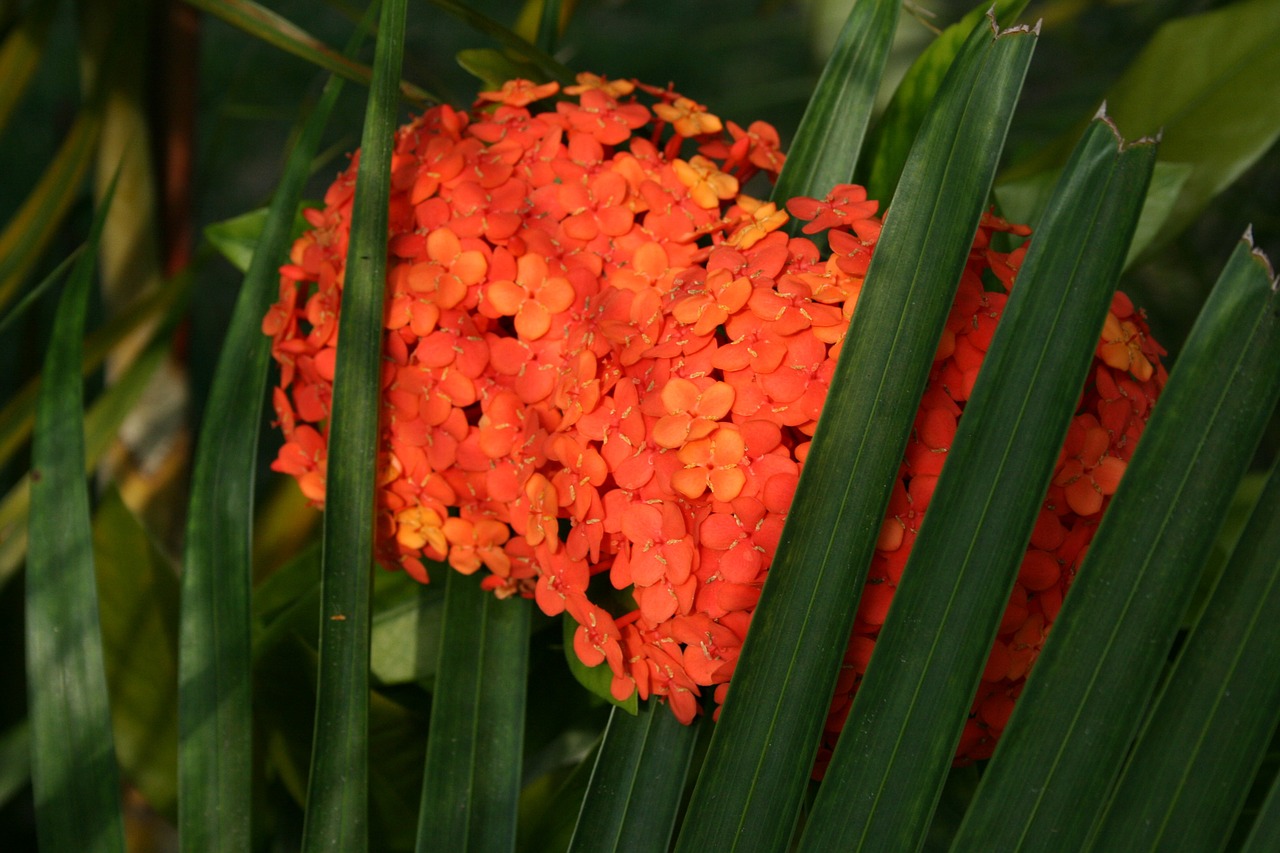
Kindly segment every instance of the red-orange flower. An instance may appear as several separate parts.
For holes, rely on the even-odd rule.
[[[777,175],[783,161],[776,130],[761,122],[725,128],[704,106],[667,89],[582,75],[551,105],[558,85],[511,81],[464,113],[440,105],[400,130],[393,151],[378,483],[378,560],[425,583],[432,562],[477,575],[494,595],[532,597],[544,613],[574,620],[573,652],[588,666],[608,666],[614,698],[659,696],[686,723],[708,702],[722,702],[775,551],[880,230],[877,204],[858,185],[838,185],[823,199],[791,199],[784,206],[814,233],[825,231],[830,252],[779,230],[789,214],[741,191],[753,174]],[[1128,299],[1116,296],[1095,363],[998,632],[956,756],[967,761],[989,755],[1165,380],[1160,351]],[[896,588],[1026,248],[992,250],[994,232],[1025,238],[1030,230],[987,215],[978,229],[892,494],[829,713],[819,772],[844,721]],[[308,500],[324,503],[328,423],[356,165],[353,157],[281,268],[279,299],[262,320],[282,376],[272,402],[285,440],[272,468],[295,477]],[[599,573],[625,595],[600,595]]]

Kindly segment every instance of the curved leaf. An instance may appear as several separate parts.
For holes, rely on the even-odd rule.
[[[84,469],[83,390],[80,372],[82,339],[98,243],[115,184],[114,180],[94,221],[89,243],[91,250],[82,255],[61,298],[43,369],[32,450],[30,538],[26,577],[26,646],[28,703],[31,727],[32,773],[40,847],[47,853],[124,850],[123,820],[104,666],[90,526],[89,498]]]

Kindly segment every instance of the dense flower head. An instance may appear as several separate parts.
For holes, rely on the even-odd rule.
[[[747,194],[752,179],[775,178],[784,161],[775,129],[759,121],[745,129],[672,90],[583,74],[572,87],[514,81],[482,96],[470,113],[439,105],[399,130],[392,161],[378,506],[378,560],[425,583],[432,560],[475,574],[498,596],[531,596],[548,615],[566,613],[578,624],[572,648],[585,665],[609,667],[615,698],[662,696],[681,721],[693,720],[705,695],[722,702],[789,508],[879,232],[878,206],[858,185],[838,185],[823,199],[792,199],[783,208]],[[989,754],[1166,377],[1142,316],[1118,294],[976,699],[957,757],[966,761]],[[827,726],[828,747],[845,719],[1025,249],[992,249],[994,232],[1025,238],[1030,230],[988,215],[982,221],[939,348],[883,526]],[[357,155],[329,190],[281,271],[280,297],[262,323],[282,372],[273,407],[286,440],[273,467],[295,477],[308,499],[323,504],[329,409]],[[780,230],[790,215],[809,221],[804,233],[825,232],[830,251]]]

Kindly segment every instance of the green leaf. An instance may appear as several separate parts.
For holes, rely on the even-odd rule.
[[[998,19],[1010,20],[1019,16],[1029,0],[997,0],[993,3],[985,0],[959,21],[946,29],[920,55],[906,73],[867,142],[868,157],[863,158],[860,171],[867,171],[865,183],[870,198],[887,199],[893,195],[914,141],[948,71],[969,34],[984,21],[989,9],[993,10]]]
[[[101,367],[109,353],[122,341],[134,334],[138,329],[155,323],[159,318],[167,331],[171,331],[176,312],[186,297],[190,282],[189,277],[180,277],[154,293],[140,299],[121,314],[93,332],[85,341],[81,370],[86,377]],[[38,376],[31,380],[0,409],[0,460],[7,460],[30,435],[34,422],[34,412],[40,381]],[[22,309],[22,305],[14,307],[14,313]]]
[[[523,744],[531,602],[523,599],[500,600],[480,587],[479,578],[447,570],[445,582],[445,615],[429,732],[417,836],[417,851],[481,851],[513,849],[515,842]]]
[[[368,740],[371,570],[374,550],[374,502],[381,388],[380,378],[383,304],[386,276],[390,161],[396,123],[396,88],[404,53],[406,0],[384,0],[378,30],[373,77],[363,130],[348,250],[331,413],[323,538],[321,641],[316,719],[302,848],[307,853],[323,850],[363,853],[368,847]]]
[[[229,219],[210,224],[204,228],[204,236],[226,259],[242,273],[248,274],[255,251],[266,231],[270,208],[259,208]],[[294,217],[288,236],[297,237],[308,227],[303,215],[307,203],[300,202]],[[314,156],[314,146],[308,141],[309,152]],[[278,259],[278,254],[272,255],[273,263]]]
[[[634,691],[627,699],[619,701],[612,695],[611,686],[613,678],[612,672],[607,664],[603,662],[593,667],[587,667],[573,650],[574,634],[579,624],[567,613],[562,616],[562,630],[564,655],[570,670],[576,680],[592,694],[633,715],[639,713],[639,699]]]
[[[862,0],[853,6],[807,106],[771,196],[781,206],[788,199],[799,196],[824,197],[835,185],[850,182],[871,114],[896,28],[901,3],[897,0]],[[799,222],[793,219],[790,224],[793,234],[799,231]]]
[[[163,815],[177,815],[177,663],[179,584],[174,565],[157,550],[150,538],[114,488],[103,497],[94,521],[93,533],[107,681],[109,689],[116,747],[122,772],[145,796],[149,804]]]
[[[342,88],[342,81],[332,77],[304,127],[261,228],[216,369],[194,463],[182,575],[181,672],[180,833],[185,850],[245,850],[251,844],[252,678],[251,608],[253,499],[259,431],[269,357],[269,339],[261,333],[261,321],[278,292],[278,259],[284,256],[305,182],[325,125]],[[362,28],[352,40],[352,52],[363,37]]]
[[[972,35],[943,86],[918,139],[875,252],[783,534],[737,667],[677,844],[680,853],[708,850],[784,850],[805,788],[857,606],[855,590],[861,589],[917,406],[978,223],[1035,38],[1024,30],[993,36],[993,22],[984,22]]]
[[[1183,850],[1188,852],[1215,849],[1230,833],[1280,719],[1280,670],[1274,666],[1275,649],[1280,648],[1280,575],[1276,555],[1280,553],[1280,469],[1275,467],[1203,615],[1190,634],[1129,759],[1097,833],[1093,851]]]
[[[1246,239],[1234,253],[1188,339],[1024,689],[955,842],[955,849],[1080,849],[1100,811],[1154,689],[1199,576],[1235,490],[1280,393],[1280,321],[1270,268]]]
[[[458,65],[478,79],[486,90],[497,90],[507,81],[518,78],[527,78],[539,76],[535,66],[519,62],[502,51],[490,48],[478,48],[460,50],[456,57]]]
[[[435,677],[441,642],[441,623],[443,612],[443,592],[438,585],[421,585],[401,571],[377,573],[374,584],[371,648],[371,674],[384,686],[429,680]],[[443,564],[440,571],[449,570]]]
[[[866,672],[811,813],[800,850],[917,850],[927,834],[930,816],[942,788],[1091,363],[1155,159],[1153,144],[1126,145],[1103,116],[1090,128],[1063,177],[1029,251],[971,395]]]
[[[94,158],[95,149],[102,123],[101,103],[94,102],[82,109],[50,163],[22,205],[0,234],[0,307],[11,301],[28,273],[41,256],[65,220],[72,203],[82,189],[83,180]]]
[[[86,449],[84,464],[90,472],[113,443],[120,425],[142,397],[152,376],[172,351],[171,334],[181,310],[186,288],[184,283],[181,287],[168,288],[164,294],[173,304],[144,350],[111,387],[104,392],[89,410],[84,420],[83,430]],[[30,475],[26,475],[13,487],[0,504],[0,588],[15,575],[20,566],[28,544],[26,523],[30,501]],[[169,294],[176,293],[180,296],[176,300]]]
[[[11,799],[29,783],[31,774],[30,726],[25,719],[6,730],[0,737],[0,808],[9,803]]]
[[[699,730],[695,725],[683,725],[663,702],[649,701],[643,713],[620,713],[616,707],[611,713],[569,848],[570,853],[665,853],[669,846]]]
[[[1182,189],[1193,170],[1191,165],[1158,161],[1155,166],[1140,218],[1125,261],[1126,268],[1149,246],[1172,214]],[[1050,195],[1060,176],[1060,170],[1051,170],[1028,177],[997,184],[994,191],[1002,215],[1011,221],[1025,223],[1038,230],[1038,223]]]
[[[518,34],[484,14],[457,0],[429,0],[430,4],[446,12],[477,30],[491,37],[514,56],[530,64],[540,72],[539,76],[548,80],[557,80],[562,83],[570,83],[575,79],[572,71],[545,51],[531,44]]]
[[[105,677],[90,527],[89,497],[84,471],[83,390],[80,372],[82,340],[97,247],[115,185],[114,180],[103,204],[96,214],[87,251],[77,263],[61,299],[44,364],[32,451],[30,538],[26,578],[26,654],[33,783],[39,844],[45,853],[124,850],[123,820]]]
[[[1274,48],[1280,37],[1280,19],[1273,0],[1245,0],[1212,11],[1165,23],[1106,95],[1107,110],[1125,134],[1163,134],[1160,161],[1191,168],[1172,211],[1151,244],[1163,244],[1185,228],[1212,198],[1241,176],[1280,139],[1280,52]],[[1070,143],[1062,139],[1009,172],[1012,179],[1051,167],[1062,160]]]
[[[1240,853],[1267,853],[1274,845],[1276,837],[1280,837],[1280,776],[1277,776],[1272,782],[1268,793]]]
[[[300,58],[336,76],[364,86],[370,86],[373,72],[369,67],[330,47],[297,25],[275,12],[251,0],[184,0],[189,4],[213,15],[255,37],[284,51]],[[420,106],[441,101],[439,97],[407,81],[402,80],[397,83],[400,96],[411,103]]]
[[[559,35],[562,16],[561,11],[561,0],[541,0],[541,10],[535,42],[536,47],[549,55],[554,53]]]
[[[29,5],[21,22],[8,31],[0,48],[0,79],[6,82],[0,89],[0,128],[5,127],[16,106],[20,101],[42,57],[50,25],[60,5],[55,0]]]

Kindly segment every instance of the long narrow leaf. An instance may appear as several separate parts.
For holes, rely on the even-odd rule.
[[[380,402],[381,336],[385,284],[390,162],[396,117],[396,85],[403,60],[406,0],[385,0],[381,11],[369,103],[366,110],[347,259],[331,417],[323,539],[322,608],[318,697],[302,850],[359,853],[367,849],[370,592],[374,530],[374,502]]]
[[[244,850],[250,843],[252,745],[250,620],[251,614],[253,498],[260,419],[266,385],[269,343],[261,331],[261,321],[274,297],[278,259],[284,255],[299,201],[326,123],[344,85],[341,78],[331,77],[290,155],[247,271],[218,363],[194,463],[182,578],[180,709],[180,833],[185,850]],[[363,40],[363,28],[352,39],[351,51]]]
[[[569,848],[570,853],[664,853],[668,850],[698,732],[697,727],[684,725],[661,703],[651,702],[637,716],[614,707],[595,764]]]
[[[919,139],[878,243],[782,537],[676,846],[681,853],[710,850],[782,850],[788,842],[810,770],[867,569],[917,405],[980,215],[1035,39],[1026,29],[997,34],[994,19],[976,28],[948,78]]]
[[[1094,851],[1182,850],[1188,853],[1213,849],[1230,833],[1266,751],[1267,744],[1280,719],[1280,670],[1274,664],[1275,650],[1280,646],[1280,479],[1280,469],[1274,469],[1204,613],[1190,635],[1131,756],[1097,834]]]
[[[1244,845],[1240,853],[1267,853],[1273,849],[1276,837],[1280,837],[1280,775],[1272,781],[1270,789],[1256,818]]]
[[[0,128],[5,127],[15,107],[20,101],[40,61],[50,26],[59,4],[54,0],[29,5],[21,22],[7,33],[0,48],[0,79],[6,82],[0,89]]]
[[[267,43],[309,62],[338,77],[366,86],[371,84],[373,72],[369,67],[334,49],[279,14],[251,0],[184,0],[189,4],[219,18]],[[400,95],[412,103],[419,105],[441,101],[439,97],[407,81],[398,81]]]
[[[512,53],[535,66],[550,79],[566,82],[571,82],[574,78],[573,73],[561,63],[511,30],[484,14],[457,0],[427,0],[433,5],[491,37]]]
[[[37,830],[43,852],[124,851],[124,838],[117,769],[108,704],[91,537],[89,499],[84,470],[83,391],[80,369],[82,339],[98,242],[114,188],[114,182],[96,216],[87,251],[79,260],[61,299],[43,369],[44,380],[37,409],[32,454],[30,541],[26,579],[26,638],[28,694]]]
[[[1017,17],[1027,5],[1028,0],[983,0],[964,17],[942,32],[920,55],[908,70],[867,141],[868,157],[862,160],[862,170],[869,171],[865,183],[872,198],[888,198],[894,191],[915,138],[947,72],[973,27],[981,23],[989,9],[993,9],[998,18],[1009,19]]]
[[[95,147],[102,124],[101,103],[93,102],[81,110],[50,164],[18,211],[0,234],[0,306],[8,303],[19,289],[26,275],[37,261],[63,222],[94,159]]]
[[[954,849],[1077,850],[1088,837],[1137,728],[1221,522],[1280,392],[1280,320],[1268,265],[1246,238],[1232,256],[1192,332],[1067,597],[957,837]]]
[[[446,568],[443,632],[428,739],[416,848],[421,853],[447,849],[458,853],[513,850],[516,837],[516,819],[521,777],[531,603],[522,599],[502,601],[480,587],[479,580]]]
[[[854,4],[808,104],[772,194],[774,200],[780,202],[798,196],[823,196],[835,185],[850,182],[873,109],[896,28],[901,3],[897,0],[861,0]]]
[[[163,323],[158,327],[149,344],[113,385],[104,392],[89,410],[83,424],[86,450],[84,462],[87,470],[91,471],[113,443],[120,425],[142,396],[152,376],[172,350],[171,335],[182,305],[180,298],[171,308]],[[0,504],[0,587],[4,586],[15,574],[20,566],[28,543],[26,522],[30,505],[30,474],[18,482]],[[185,295],[186,284],[173,288]]]
[[[926,837],[930,816],[942,788],[1085,379],[1139,213],[1156,154],[1152,143],[1127,147],[1104,117],[1091,127],[1067,169],[1020,273],[966,409],[870,662],[814,806],[801,846],[802,851],[917,849]]]

